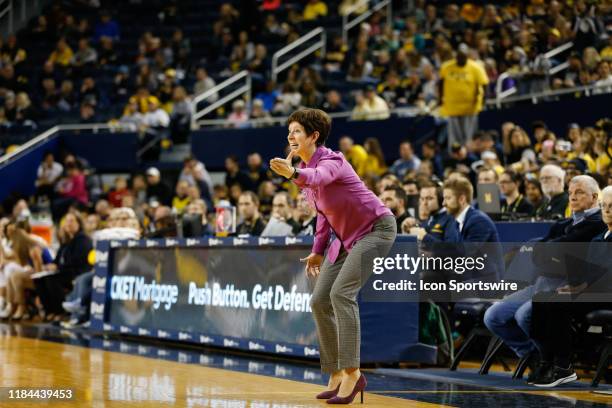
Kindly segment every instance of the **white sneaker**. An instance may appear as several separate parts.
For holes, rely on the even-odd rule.
[[[13,314],[14,310],[13,309],[12,304],[8,303],[5,308],[0,311],[0,319],[5,319],[9,317]]]

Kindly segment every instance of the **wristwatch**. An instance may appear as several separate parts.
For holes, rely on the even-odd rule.
[[[291,177],[289,178],[292,179],[296,179],[299,175],[299,169],[296,167],[294,167],[294,171]]]

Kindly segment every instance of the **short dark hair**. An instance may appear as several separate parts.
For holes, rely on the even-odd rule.
[[[407,201],[407,196],[403,188],[402,188],[398,186],[387,186],[384,191],[394,191],[396,199],[403,200],[404,204],[405,205]]]
[[[420,190],[427,188],[433,188],[435,189],[436,197],[438,201],[438,204],[441,208],[443,201],[443,191],[440,183],[437,183],[432,180],[426,180],[419,184]]]
[[[319,132],[319,136],[316,142],[316,146],[324,146],[331,129],[331,123],[332,121],[328,114],[319,109],[304,108],[296,111],[291,114],[287,121],[287,126],[293,122],[297,122],[304,127],[307,135],[312,135],[315,131]]]
[[[250,190],[246,190],[241,193],[240,196],[246,196],[250,197],[253,203],[256,207],[259,207],[260,203],[259,198],[254,192]]]
[[[512,182],[516,184],[520,187],[521,187],[523,183],[523,179],[522,175],[512,170],[505,170],[502,174],[509,176]]]

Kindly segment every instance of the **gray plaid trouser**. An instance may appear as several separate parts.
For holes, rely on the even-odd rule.
[[[373,256],[386,256],[394,243],[396,235],[396,221],[394,216],[385,216],[378,219],[375,223],[372,231],[356,242],[349,254],[343,249],[335,262],[331,264],[325,259],[315,283],[311,301],[311,307],[317,330],[319,342],[321,368],[322,372],[330,373],[347,368],[360,367],[360,325],[359,310],[356,298],[359,291],[372,273],[371,262],[367,260]],[[369,262],[370,267],[362,268],[362,264],[367,266]]]
[[[448,133],[448,150],[451,151],[452,143],[458,143],[461,145],[465,145],[471,141],[475,133],[478,129],[478,115],[467,115],[465,116],[452,116],[448,118],[447,135]]]

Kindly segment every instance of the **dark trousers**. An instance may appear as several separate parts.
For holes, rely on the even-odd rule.
[[[569,295],[548,292],[536,295],[533,299],[532,306],[531,336],[539,346],[543,361],[552,362],[556,365],[564,368],[570,365],[572,358],[573,346],[576,334],[572,327],[572,321],[582,321],[586,315],[591,311],[605,307],[600,303],[581,302],[573,301]]]
[[[43,277],[35,280],[34,281],[35,288],[44,309],[47,314],[63,314],[64,312],[62,305],[67,293],[72,289],[72,278],[70,274],[60,272],[60,273]]]

